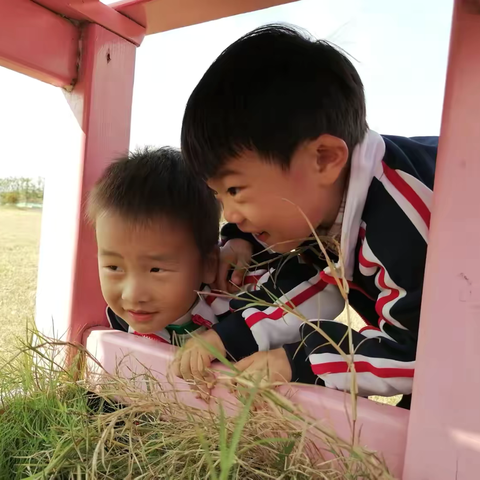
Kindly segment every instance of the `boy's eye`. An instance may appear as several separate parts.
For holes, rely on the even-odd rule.
[[[119,270],[118,266],[113,265],[109,265],[105,267],[107,268],[107,269],[111,271],[114,271],[115,272]]]
[[[154,268],[153,268],[149,271],[152,273],[159,273],[163,271],[163,269],[156,267]]]
[[[227,193],[232,196],[234,196],[238,194],[240,190],[240,188],[238,187],[231,187],[227,189]]]

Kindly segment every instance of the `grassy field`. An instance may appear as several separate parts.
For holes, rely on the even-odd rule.
[[[33,321],[34,317],[38,256],[40,237],[41,212],[36,210],[24,210],[13,208],[6,208],[0,207],[0,320],[1,324],[0,345],[0,355],[13,348],[12,344],[15,337],[24,334],[27,323]]]

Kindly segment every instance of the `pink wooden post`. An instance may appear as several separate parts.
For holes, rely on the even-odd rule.
[[[72,143],[65,155],[64,162],[52,178],[48,178],[42,231],[37,300],[37,327],[46,334],[80,342],[82,331],[88,327],[106,324],[104,304],[99,285],[96,258],[96,249],[93,229],[85,222],[85,201],[88,192],[104,168],[117,156],[128,151],[129,143],[135,55],[135,45],[98,25],[88,23],[83,32],[81,65],[78,82],[72,93],[66,96],[76,120],[71,128]]]
[[[434,199],[419,345],[415,378],[413,404],[410,418],[404,476],[404,480],[472,480],[480,478],[480,147],[480,1],[456,0],[455,5],[440,147],[437,165]]]

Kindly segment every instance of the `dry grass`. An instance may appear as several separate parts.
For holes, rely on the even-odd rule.
[[[239,383],[235,388],[239,403],[237,413],[232,416],[218,412],[196,409],[178,401],[166,382],[159,383],[148,370],[133,381],[103,373],[99,379],[97,375],[83,375],[75,369],[66,369],[54,361],[65,344],[38,336],[35,345],[29,341],[14,360],[1,365],[0,386],[0,451],[0,478],[11,479],[119,479],[263,480],[271,479],[294,480],[394,480],[385,465],[376,455],[359,444],[341,439],[323,423],[312,419],[268,385],[244,378],[235,377]],[[112,397],[131,399],[123,408],[103,408]],[[98,395],[95,400],[87,392],[88,384]],[[87,378],[91,382],[75,381],[78,376]],[[235,375],[231,367],[224,375]]]
[[[31,322],[34,316],[38,258],[40,235],[41,213],[37,211],[0,207],[0,320],[1,324],[0,347],[0,357],[7,351],[11,351],[14,337],[19,335],[24,337],[27,323]]]

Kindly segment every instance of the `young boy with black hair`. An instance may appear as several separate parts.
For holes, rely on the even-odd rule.
[[[380,135],[368,129],[363,85],[356,70],[345,54],[326,42],[315,40],[291,27],[271,25],[256,29],[227,48],[209,68],[193,92],[186,107],[182,131],[182,150],[188,165],[205,179],[223,205],[224,215],[229,224],[222,230],[225,242],[218,283],[226,289],[225,271],[229,262],[239,266],[250,263],[252,254],[266,248],[282,254],[300,246],[307,249],[311,244],[311,230],[301,211],[321,235],[338,238],[350,290],[349,303],[364,319],[368,326],[353,335],[357,381],[360,395],[383,395],[410,394],[412,389],[438,138],[406,138]],[[245,308],[240,316],[233,316],[204,335],[220,351],[235,350],[238,357],[247,357],[237,364],[240,370],[268,370],[271,377],[320,383],[332,388],[349,391],[351,374],[346,361],[321,333],[308,324],[302,324],[299,332],[281,345],[273,345],[264,339],[273,336],[283,327],[282,315],[270,308]],[[346,325],[333,321],[343,305],[326,311],[323,296],[336,283],[325,261],[311,250],[302,254],[299,264],[307,258],[318,268],[321,310],[309,318],[345,351],[349,352]],[[201,358],[203,367],[208,367],[210,357],[202,346],[189,341],[177,374],[189,376],[188,366]],[[275,291],[289,302],[296,296],[293,288],[288,291]]]
[[[88,216],[95,226],[100,280],[103,295],[107,303],[107,317],[112,328],[147,337],[166,343],[181,344],[194,332],[199,332],[217,322],[216,314],[228,313],[228,303],[198,295],[197,291],[209,292],[208,284],[214,281],[217,270],[218,255],[219,205],[210,189],[187,170],[178,150],[167,148],[152,149],[147,148],[130,154],[109,165],[89,195]]]

